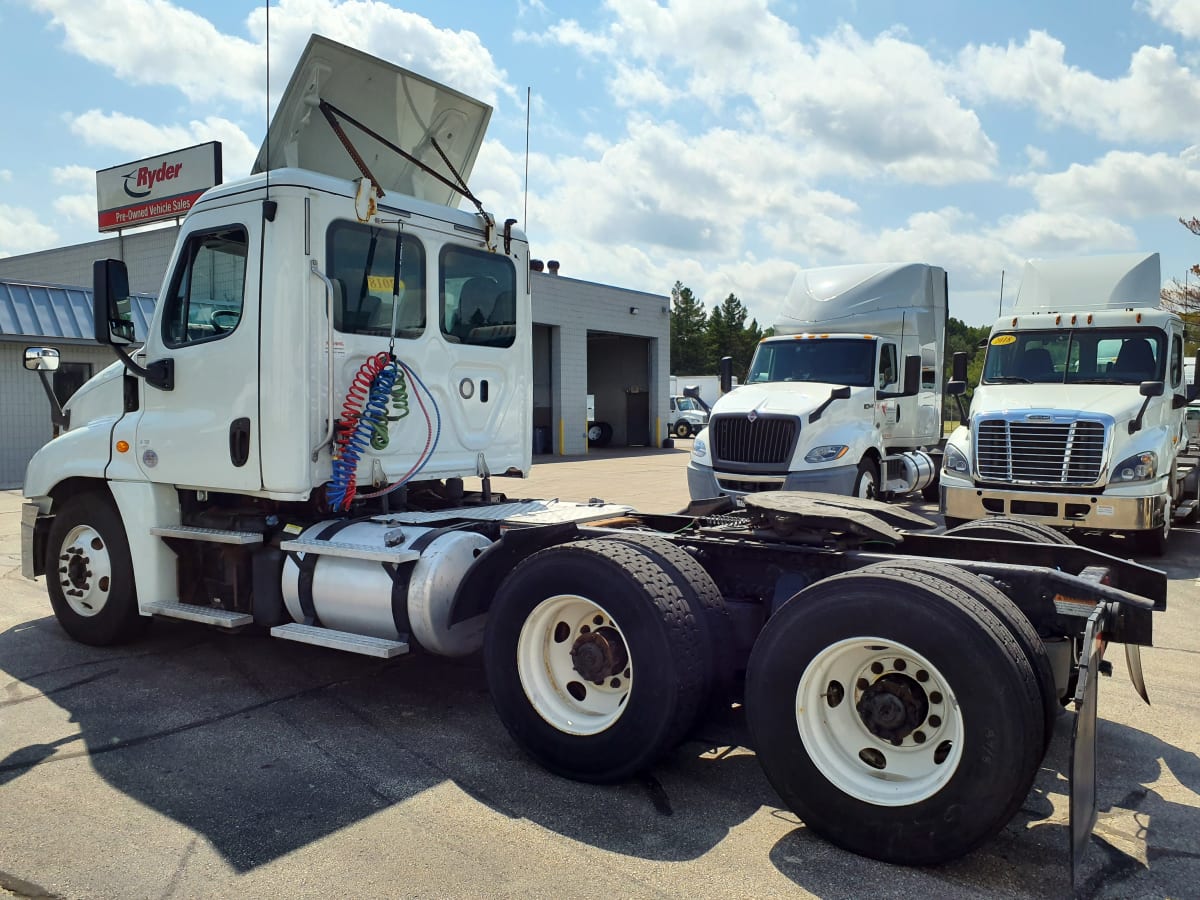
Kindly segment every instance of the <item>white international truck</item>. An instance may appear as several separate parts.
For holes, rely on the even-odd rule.
[[[1021,806],[1039,768],[1060,704],[1075,702],[1072,860],[1084,849],[1094,820],[1096,677],[1106,639],[1123,643],[1140,691],[1139,646],[1151,644],[1153,611],[1165,609],[1165,576],[1006,521],[944,537],[913,513],[864,500],[783,494],[691,506],[678,514],[648,514],[609,504],[509,499],[492,482],[530,471],[532,358],[528,244],[511,219],[498,227],[489,213],[456,209],[490,111],[482,103],[356,51],[314,36],[282,98],[254,175],[207,191],[186,216],[144,344],[135,348],[124,263],[104,259],[95,265],[95,336],[120,356],[54,413],[61,432],[33,457],[23,489],[23,574],[44,577],[54,613],[68,636],[98,646],[134,640],[154,618],[179,619],[373,656],[481,653],[496,711],[514,740],[537,762],[566,777],[599,783],[624,780],[662,760],[709,715],[744,714],[761,764],[784,800],[814,831],[855,852],[901,864],[929,864],[961,856],[997,833]],[[27,367],[45,375],[58,362],[55,348],[28,348]]]
[[[744,385],[720,398],[712,411],[708,428],[695,439],[688,471],[689,492],[693,500],[724,495],[740,497],[765,491],[808,491],[871,498],[920,490],[935,500],[941,431],[943,361],[947,308],[947,278],[940,267],[913,264],[856,265],[804,270],[798,274],[784,302],[784,312],[772,336],[759,343]]]
[[[982,377],[973,394],[969,417],[948,439],[941,476],[941,509],[949,525],[992,515],[1017,516],[1065,530],[1095,530],[1128,535],[1149,555],[1163,554],[1174,518],[1195,519],[1198,503],[1196,460],[1188,453],[1187,405],[1197,392],[1186,380],[1183,324],[1178,314],[1159,308],[1161,280],[1158,254],[1128,254],[1028,262],[1013,310],[996,321],[991,329]],[[960,392],[965,386],[959,373],[950,390]]]

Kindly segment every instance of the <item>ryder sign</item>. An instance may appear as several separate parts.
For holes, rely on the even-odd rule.
[[[97,192],[98,226],[101,232],[112,231],[183,216],[204,191],[222,181],[221,142],[210,142],[109,168],[97,172]]]

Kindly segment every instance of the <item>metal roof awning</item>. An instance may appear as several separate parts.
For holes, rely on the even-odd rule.
[[[0,340],[41,339],[94,342],[92,289],[0,279]],[[156,298],[150,295],[138,294],[131,297],[136,341],[145,341]]]
[[[490,118],[491,106],[388,62],[314,34],[301,56],[269,126],[267,137],[254,164],[253,174],[284,167],[296,167],[352,180],[361,177],[359,168],[319,108],[322,101],[346,113],[450,181],[459,183],[436,149],[439,147],[463,181],[467,183]],[[458,205],[461,194],[356,127],[342,121],[346,135],[382,189],[453,207]]]

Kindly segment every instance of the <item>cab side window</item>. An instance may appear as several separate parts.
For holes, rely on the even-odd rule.
[[[1183,344],[1181,335],[1174,335],[1172,339],[1170,366],[1170,385],[1175,388],[1179,388],[1181,384],[1183,376]]]
[[[501,255],[453,245],[442,248],[440,259],[440,325],[443,336],[450,342],[496,347],[508,347],[514,344],[516,332],[516,277],[512,261]]]
[[[425,256],[423,246],[414,235],[340,220],[330,226],[327,237],[329,274],[334,288],[333,308],[334,326],[339,332],[387,337],[391,335],[393,324],[399,339],[414,339],[423,335],[426,325],[425,294]],[[396,265],[397,248],[400,254],[400,266]]]
[[[167,296],[163,319],[163,336],[167,346],[178,347],[221,338],[234,331],[240,322],[244,308],[246,265],[248,250],[248,234],[243,226],[230,226],[225,228],[196,233],[189,237],[181,254]]]
[[[898,381],[896,347],[892,344],[883,344],[880,351],[879,366],[877,383],[881,389],[893,384]]]

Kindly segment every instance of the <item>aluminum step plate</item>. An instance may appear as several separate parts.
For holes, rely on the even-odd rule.
[[[527,525],[541,525],[574,522],[581,523],[625,515],[633,511],[631,506],[604,503],[600,501],[588,504],[553,500],[528,500],[486,506],[457,508],[439,511],[391,513],[373,520],[390,524],[428,524],[453,521],[488,521]]]
[[[253,623],[253,617],[248,614],[208,607],[164,601],[148,604],[143,608],[156,615],[207,624],[225,628],[235,628]]]
[[[409,652],[408,642],[366,636],[296,623],[272,627],[271,633],[273,637],[381,658],[391,658]]]
[[[217,543],[240,545],[262,543],[262,535],[255,532],[249,532],[203,528],[188,526],[155,526],[150,529],[150,533],[156,536],[196,540]]]

